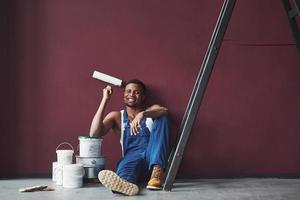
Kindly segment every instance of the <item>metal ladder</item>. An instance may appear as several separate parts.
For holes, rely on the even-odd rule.
[[[207,50],[201,67],[198,75],[190,98],[185,112],[181,124],[179,132],[179,139],[176,148],[172,150],[169,159],[169,165],[166,171],[166,178],[164,186],[164,191],[170,191],[173,185],[184,151],[195,119],[207,85],[216,59],[222,42],[234,7],[236,0],[225,0],[221,10],[213,33]]]
[[[201,67],[198,75],[190,98],[182,120],[179,132],[179,136],[176,147],[171,152],[169,159],[169,163],[168,167],[166,171],[166,178],[164,186],[164,191],[169,191],[172,189],[174,181],[180,165],[187,142],[195,119],[196,117],[202,100],[216,59],[220,48],[229,22],[235,5],[236,0],[225,0],[222,7],[206,53]],[[293,0],[294,5],[292,9],[292,7],[289,0],[282,0],[285,9],[287,14],[288,18],[296,43],[296,45],[300,53],[300,34],[295,17],[300,15],[300,0]]]
[[[299,53],[300,53],[300,32],[297,24],[296,17],[299,16],[300,16],[300,0],[293,0],[293,5],[291,5],[291,1],[287,0],[282,0],[282,2],[286,12],[290,26],[291,29],[295,40],[296,41],[296,45],[298,49]]]

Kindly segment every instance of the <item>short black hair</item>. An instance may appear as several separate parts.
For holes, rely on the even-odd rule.
[[[129,84],[131,83],[136,84],[138,84],[141,88],[141,93],[145,95],[147,91],[146,85],[140,80],[136,79],[132,79],[130,80],[124,84],[124,88],[125,87]]]

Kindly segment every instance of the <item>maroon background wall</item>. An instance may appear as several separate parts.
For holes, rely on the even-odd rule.
[[[223,1],[178,1],[126,1],[122,0],[100,1],[48,0],[10,1],[6,0],[1,6],[1,106],[1,154],[0,177],[21,175],[46,174],[51,173],[51,164],[56,159],[55,148],[60,142],[68,141],[76,148],[78,135],[87,135],[91,120],[101,99],[101,90],[106,85],[91,78],[93,70],[101,71],[127,80],[136,77],[145,81],[151,91],[151,102],[157,102],[169,108],[173,131],[173,139],[177,135],[180,123]],[[290,174],[300,174],[300,125],[299,121],[300,107],[300,57],[294,44],[281,1],[239,0],[236,6],[193,130],[179,172],[180,176],[224,176]],[[107,157],[107,167],[113,170],[120,156],[120,148],[117,136],[110,132],[105,138],[102,151]],[[119,110],[123,108],[121,90],[116,88],[108,110]]]

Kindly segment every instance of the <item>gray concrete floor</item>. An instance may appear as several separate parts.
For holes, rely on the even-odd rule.
[[[48,200],[52,199],[61,200],[70,200],[100,199],[98,200],[115,199],[128,198],[132,199],[155,200],[159,199],[164,200],[188,200],[192,199],[203,200],[219,200],[223,199],[230,200],[265,200],[269,199],[276,200],[300,200],[300,179],[288,179],[266,178],[242,178],[240,179],[209,179],[187,180],[177,180],[171,192],[159,191],[150,191],[143,188],[138,196],[128,197],[119,195],[115,195],[98,183],[90,184],[85,184],[84,187],[76,189],[67,189],[60,186],[56,186],[50,179],[20,179],[0,180],[0,200],[10,200],[14,199],[21,200]],[[55,191],[34,192],[28,193],[20,193],[17,189],[24,187],[33,186],[35,185],[47,185],[53,187]]]

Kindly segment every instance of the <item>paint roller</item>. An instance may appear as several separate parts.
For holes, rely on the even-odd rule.
[[[124,87],[124,83],[125,84],[122,80],[112,76],[96,71],[94,71],[92,77],[99,80],[113,85],[119,87]]]

